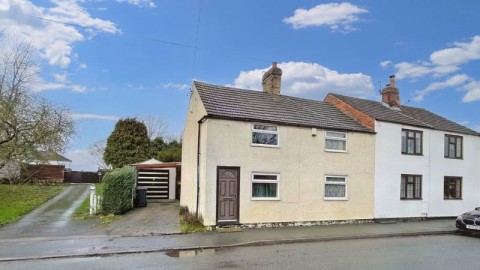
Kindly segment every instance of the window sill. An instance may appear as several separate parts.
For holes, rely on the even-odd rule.
[[[344,150],[346,151],[342,150],[336,150],[324,149],[325,152],[340,153],[348,153],[348,151]]]
[[[446,159],[460,160],[463,160],[463,156],[462,158],[448,157],[443,157]]]
[[[404,152],[400,153],[403,155],[414,156],[423,156],[423,152],[422,154],[406,153],[402,153]]]
[[[420,201],[424,199],[420,198],[400,198],[400,200],[405,201]]]
[[[464,198],[444,198],[444,200],[461,200]]]
[[[278,198],[251,198],[252,201],[280,201],[280,199]]]
[[[255,144],[251,143],[251,146],[254,147],[259,147],[274,148],[279,148],[279,145],[273,145],[259,144]]]
[[[324,197],[324,200],[327,201],[348,201],[348,198],[336,198],[328,197]]]

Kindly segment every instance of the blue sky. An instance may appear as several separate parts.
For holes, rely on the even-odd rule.
[[[218,84],[260,90],[261,75],[275,60],[283,70],[282,94],[321,100],[329,92],[379,100],[378,92],[388,81],[388,76],[395,73],[403,104],[425,108],[480,132],[480,72],[480,1],[358,1],[342,2],[320,1],[232,1],[210,0],[197,1],[127,0],[62,0],[40,1],[0,0],[0,26],[6,33],[21,37],[34,45],[42,68],[32,90],[58,105],[69,107],[76,122],[77,134],[64,154],[73,160],[72,168],[76,170],[96,170],[97,162],[87,151],[93,143],[108,138],[117,119],[128,117],[146,118],[150,115],[163,118],[167,127],[167,135],[179,138],[183,129],[192,79]]]

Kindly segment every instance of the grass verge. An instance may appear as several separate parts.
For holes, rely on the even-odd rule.
[[[40,185],[16,185],[0,184],[0,226],[16,221],[29,212],[55,196],[65,189],[65,185],[52,185],[48,186]]]
[[[180,221],[180,229],[182,233],[187,233],[206,232],[207,228],[203,225],[203,219],[201,216],[197,217],[196,218],[195,214],[189,212],[187,207],[181,206],[179,211]]]
[[[83,220],[97,217],[93,215],[90,215],[90,196],[87,196],[80,206],[76,209],[73,215],[73,219],[76,220]],[[95,183],[96,190],[96,194],[101,196],[102,193],[103,195],[103,183],[97,183],[96,185]]]

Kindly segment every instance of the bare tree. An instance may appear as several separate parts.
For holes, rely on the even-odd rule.
[[[95,142],[90,146],[89,151],[90,155],[94,158],[99,168],[103,170],[107,170],[111,169],[111,166],[105,162],[103,158],[106,145],[106,140],[100,140]]]
[[[147,131],[148,137],[152,140],[158,137],[166,138],[165,137],[166,135],[167,125],[164,119],[164,118],[156,116],[150,114],[141,120],[145,125],[147,127]]]
[[[27,43],[12,39],[0,33],[0,169],[11,161],[29,162],[43,159],[38,151],[49,151],[62,152],[69,140],[74,134],[74,127],[73,122],[67,109],[55,106],[39,96],[32,93],[30,89],[36,78],[38,69],[33,60],[32,53],[34,49]]]

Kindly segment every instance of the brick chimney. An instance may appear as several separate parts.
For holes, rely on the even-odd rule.
[[[263,75],[262,80],[263,91],[269,93],[278,95],[280,94],[281,86],[281,81],[282,71],[281,69],[277,67],[277,62],[273,62],[271,68]]]
[[[385,88],[381,91],[382,98],[382,102],[387,104],[392,108],[399,108],[401,104],[400,101],[399,89],[396,87],[395,82],[395,75],[392,75],[388,78],[390,78],[390,84],[387,84]]]

